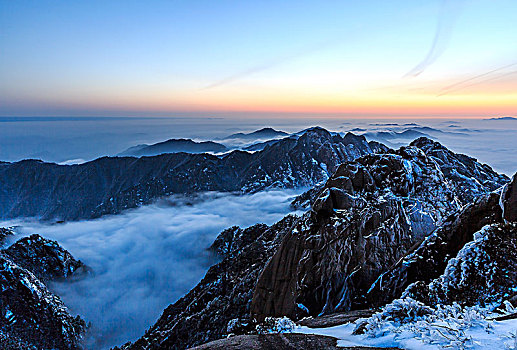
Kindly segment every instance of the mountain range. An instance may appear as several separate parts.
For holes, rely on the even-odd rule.
[[[227,147],[221,144],[212,141],[196,142],[190,139],[169,139],[169,140],[157,143],[151,145],[143,144],[131,147],[124,151],[118,154],[118,156],[134,156],[138,157],[143,156],[153,156],[168,153],[218,153],[228,151]]]
[[[350,133],[342,137],[320,128],[312,128],[295,138],[285,138],[254,153],[237,150],[220,156],[209,154],[171,153],[150,157],[104,157],[87,163],[75,165],[61,165],[34,160],[25,160],[13,163],[0,162],[0,218],[27,217],[36,217],[43,220],[73,220],[95,218],[107,214],[115,214],[127,209],[150,203],[158,198],[174,194],[189,194],[206,191],[235,192],[250,193],[272,188],[309,187],[328,178],[341,163],[369,153],[384,151],[386,147],[376,142],[367,142],[365,138]]]
[[[493,305],[498,309],[517,307],[517,174],[512,180],[469,156],[455,153],[427,137],[421,137],[396,150],[350,133],[343,137],[320,128],[311,128],[298,135],[282,138],[253,153],[237,151],[222,155],[180,153],[138,158],[126,157],[103,158],[80,165],[64,166],[33,160],[0,164],[0,208],[3,217],[35,216],[45,220],[76,220],[121,212],[171,194],[219,191],[255,192],[270,188],[307,187],[307,191],[292,203],[308,210],[301,216],[289,215],[271,226],[259,224],[247,228],[231,227],[220,233],[208,251],[218,260],[192,290],[166,308],[159,319],[138,339],[115,349],[222,349],[258,349],[267,346],[275,348],[337,349],[337,339],[330,337],[298,334],[278,335],[283,318],[311,327],[332,326],[359,320],[356,334],[365,333],[379,308],[392,308],[408,300],[426,310],[442,305]],[[0,313],[4,322],[0,328],[0,345],[7,349],[79,349],[87,327],[80,317],[73,318],[59,298],[45,284],[57,279],[68,281],[95,273],[55,243],[34,235],[19,240],[0,252],[3,269],[0,273],[2,291]],[[4,241],[13,241],[12,231],[3,228],[0,233]]]

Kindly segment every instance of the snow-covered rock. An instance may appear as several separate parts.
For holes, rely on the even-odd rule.
[[[10,247],[0,252],[0,345],[7,349],[81,349],[80,342],[86,330],[86,324],[79,316],[73,317],[59,297],[53,294],[43,282],[53,280],[70,278],[78,274],[82,275],[87,269],[81,262],[74,259],[68,252],[52,241],[44,239],[37,235],[32,235],[17,242]],[[34,273],[29,269],[34,268]]]
[[[487,225],[474,234],[474,239],[463,247],[454,258],[449,260],[445,269],[441,275],[427,284],[421,280],[410,285],[402,295],[408,296],[422,301],[429,305],[458,303],[464,305],[484,305],[496,303],[500,304],[505,300],[517,294],[517,223]]]
[[[485,195],[506,182],[506,177],[500,175],[469,157],[455,154],[437,143],[422,137],[411,144],[398,150],[381,154],[370,154],[341,165],[327,182],[312,206],[312,211],[306,214],[286,236],[280,246],[263,271],[257,284],[251,309],[254,316],[259,320],[269,316],[279,317],[286,316],[296,319],[309,315],[315,316],[335,312],[368,307],[373,303],[366,294],[376,279],[394,265],[416,244],[445,222],[450,215],[457,212],[473,198]]]

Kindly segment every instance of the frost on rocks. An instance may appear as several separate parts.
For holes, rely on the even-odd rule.
[[[508,314],[507,310],[495,311],[493,307],[482,307],[478,305],[467,307],[454,303],[450,305],[443,305],[439,304],[434,307],[427,306],[422,303],[411,298],[396,299],[370,318],[361,320],[357,322],[356,334],[364,334],[367,343],[369,338],[385,338],[384,345],[399,346],[405,346],[409,349],[419,349],[428,346],[441,349],[451,348],[456,349],[485,349],[488,345],[495,349],[515,349],[515,332],[511,329],[517,325],[514,320],[504,322],[496,321],[495,317]],[[413,343],[405,342],[412,339]]]
[[[257,284],[250,312],[258,318],[287,316],[296,319],[307,316],[315,316],[337,312],[365,308],[372,304],[366,294],[377,278],[399,262],[411,248],[429,235],[453,214],[458,212],[474,198],[488,194],[506,182],[507,178],[496,173],[488,167],[480,164],[472,158],[451,152],[441,145],[423,137],[408,146],[378,154],[369,154],[352,161],[341,164],[313,201],[312,210],[305,214],[284,240],[265,268]],[[297,202],[307,202],[306,194]],[[298,308],[302,303],[307,309]],[[451,167],[447,162],[453,163],[456,167]]]
[[[271,317],[267,317],[263,322],[256,326],[256,330],[258,334],[284,333],[289,333],[294,331],[297,326],[293,321],[286,317],[277,318]]]
[[[367,297],[371,304],[375,306],[380,306],[401,296],[404,290],[411,284],[417,282],[427,284],[442,274],[446,267],[449,260],[455,257],[463,246],[474,239],[474,236],[483,226],[502,222],[501,210],[498,202],[500,196],[496,193],[490,193],[479,197],[472,203],[464,207],[459,213],[449,216],[442,225],[434,231],[420,244],[407,254],[386,272],[380,275],[370,288]]]
[[[79,343],[86,329],[86,324],[79,316],[73,317],[58,296],[53,294],[42,281],[47,280],[70,277],[74,272],[67,269],[66,266],[85,266],[78,262],[65,250],[52,241],[46,240],[35,234],[19,241],[8,248],[0,251],[0,347],[8,348],[14,344],[18,344],[20,349],[80,349]],[[35,273],[28,270],[29,266],[38,266]]]
[[[408,287],[402,296],[410,296],[420,300],[429,305],[457,302],[466,305],[501,303],[505,300],[517,294],[517,223],[495,224],[486,226],[474,235],[474,240],[466,244],[454,258],[450,259],[442,275],[429,283],[416,282]]]

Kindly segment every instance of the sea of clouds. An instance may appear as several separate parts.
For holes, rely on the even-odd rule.
[[[359,134],[371,134],[380,131],[394,131],[401,132],[408,129],[431,128],[423,133],[455,151],[467,154],[489,164],[497,171],[511,175],[517,171],[517,159],[514,155],[517,144],[517,118],[512,119],[422,118],[319,118],[307,116],[302,118],[283,118],[279,117],[275,118],[166,118],[112,118],[96,117],[66,118],[16,118],[0,117],[0,161],[15,161],[26,158],[34,158],[66,164],[82,163],[105,155],[114,155],[132,146],[144,143],[150,144],[173,138],[191,138],[198,141],[220,139],[236,132],[250,132],[265,127],[271,127],[291,133],[316,125],[324,127],[331,131],[343,133],[349,131]],[[402,139],[381,140],[394,148],[409,143],[412,139]]]
[[[0,226],[19,225],[16,230],[21,235],[38,233],[47,238],[56,240],[66,249],[93,269],[94,276],[72,283],[57,283],[50,286],[63,300],[73,313],[79,314],[92,325],[88,339],[87,348],[104,349],[136,339],[155,322],[167,306],[181,297],[200,281],[215,258],[206,250],[222,230],[233,225],[245,227],[258,223],[273,224],[291,211],[290,200],[302,191],[289,190],[285,191],[276,190],[247,195],[239,195],[215,193],[206,193],[191,199],[172,197],[155,204],[128,211],[122,214],[94,220],[51,225],[27,221],[0,222]]]

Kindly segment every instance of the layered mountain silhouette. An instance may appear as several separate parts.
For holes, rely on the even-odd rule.
[[[123,345],[122,349],[184,349],[235,334],[256,334],[257,327],[271,317],[288,317],[296,321],[308,316],[315,317],[384,305],[402,294],[409,284],[420,280],[424,283],[443,274],[448,261],[466,245],[484,224],[503,222],[502,211],[499,206],[500,189],[510,180],[470,157],[452,152],[438,143],[426,138],[421,138],[398,150],[367,154],[340,165],[313,197],[311,210],[300,217],[288,216],[272,226],[256,225],[246,229],[234,227],[222,232],[211,248],[223,260],[211,268],[200,283],[185,296],[167,308],[157,322],[136,343]],[[400,261],[417,249],[428,249],[432,258],[422,258],[410,275],[396,269],[408,267]],[[514,190],[511,184],[504,194],[507,216],[513,218]],[[390,292],[378,291],[380,276],[396,276],[386,285]],[[440,242],[431,247],[429,237],[445,237],[446,243]],[[220,348],[231,343],[220,341],[202,348]],[[240,338],[243,344],[251,344],[254,338]],[[475,288],[476,279],[472,278],[468,288]],[[508,283],[501,283],[501,290],[508,291]],[[232,345],[237,349],[245,349],[244,345]]]
[[[226,146],[212,141],[196,142],[190,139],[170,139],[168,140],[150,145],[144,144],[132,147],[118,154],[118,156],[134,156],[138,157],[145,156],[153,156],[168,153],[220,153],[229,150]]]
[[[261,151],[253,153],[234,151],[224,155],[173,153],[150,157],[105,157],[80,165],[61,165],[34,160],[28,160],[12,163],[0,162],[0,218],[35,217],[45,220],[73,220],[95,218],[107,214],[115,214],[127,209],[150,203],[158,198],[174,194],[188,194],[206,191],[237,192],[249,193],[274,188],[309,187],[328,178],[340,164],[366,154],[382,151],[388,148],[376,142],[367,142],[364,137],[348,134],[343,137],[332,134],[322,128],[315,128],[305,132],[297,138],[286,138],[266,147]]]
[[[249,140],[270,139],[284,137],[288,136],[289,134],[285,132],[276,130],[272,128],[263,128],[254,132],[246,133],[241,132],[232,134],[222,139],[223,140],[230,140],[232,139]]]

